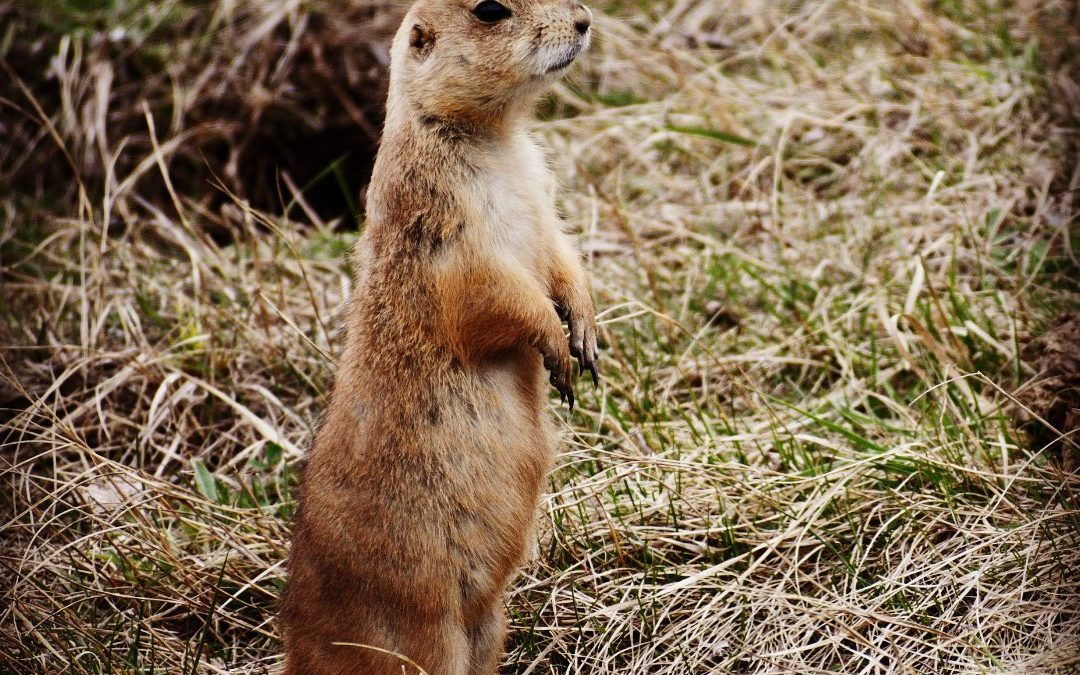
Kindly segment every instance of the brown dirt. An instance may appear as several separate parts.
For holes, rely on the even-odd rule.
[[[1017,392],[1017,397],[1026,409],[1019,413],[1020,418],[1029,422],[1029,434],[1034,446],[1041,447],[1052,444],[1060,451],[1067,469],[1071,470],[1080,464],[1080,437],[1076,436],[1080,428],[1080,314],[1061,315],[1053,327],[1040,337],[1032,341],[1025,347],[1024,354],[1029,364],[1037,371],[1037,375]],[[1048,428],[1033,417],[1032,413],[1053,428]]]
[[[300,5],[279,0],[176,4],[173,14],[156,22],[76,9],[76,5],[0,0],[0,25],[8,26],[10,40],[0,46],[0,80],[3,84],[0,128],[10,139],[0,150],[0,195],[8,189],[55,203],[75,203],[75,187],[83,184],[92,203],[108,192],[119,198],[114,218],[128,221],[132,208],[126,200],[136,194],[155,203],[169,203],[161,173],[154,165],[139,165],[152,151],[146,110],[153,116],[156,137],[174,187],[179,195],[201,194],[200,205],[212,209],[230,200],[223,190],[206,188],[219,182],[255,206],[278,211],[293,198],[287,181],[304,190],[305,200],[321,218],[329,219],[359,211],[357,196],[367,180],[380,129],[388,63],[385,49],[404,9],[397,3],[378,0],[314,1]],[[56,135],[42,133],[41,113],[48,117]],[[135,185],[121,190],[125,178],[136,175]]]

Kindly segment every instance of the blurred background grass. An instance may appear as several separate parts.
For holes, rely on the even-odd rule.
[[[581,407],[559,414],[567,440],[542,508],[537,549],[507,601],[513,622],[505,673],[919,672],[1065,673],[1080,670],[1080,512],[1075,493],[1080,394],[1080,275],[1077,267],[1079,10],[1076,2],[961,0],[939,2],[600,1],[594,50],[542,103],[535,127],[566,190],[560,208],[580,236],[601,311],[604,380],[601,389],[580,388]],[[274,619],[300,457],[323,408],[340,340],[340,310],[350,287],[347,251],[362,227],[363,189],[378,139],[388,39],[406,4],[355,0],[56,0],[34,3],[0,0],[0,463],[0,668],[13,673],[265,672],[279,661]]]

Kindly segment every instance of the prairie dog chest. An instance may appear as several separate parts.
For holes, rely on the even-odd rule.
[[[473,188],[480,224],[478,235],[484,238],[483,243],[493,254],[506,261],[538,269],[557,222],[554,207],[555,184],[541,151],[526,134],[517,136],[492,156],[477,175]]]

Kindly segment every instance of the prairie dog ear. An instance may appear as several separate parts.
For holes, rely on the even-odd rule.
[[[412,54],[421,60],[425,59],[435,45],[436,36],[433,30],[418,22],[413,25],[410,31],[409,38],[409,43]]]

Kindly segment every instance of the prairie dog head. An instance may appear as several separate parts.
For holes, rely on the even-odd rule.
[[[391,54],[391,75],[387,118],[404,115],[468,126],[496,125],[527,110],[550,84],[560,77],[590,44],[592,13],[577,0],[420,0],[411,7],[395,37]]]

